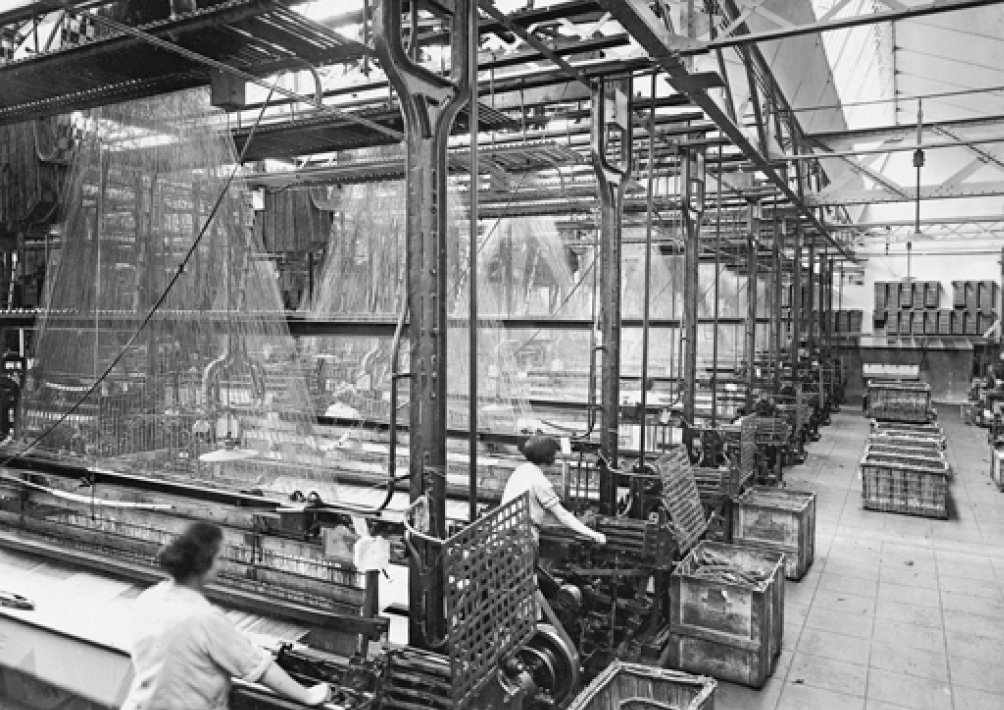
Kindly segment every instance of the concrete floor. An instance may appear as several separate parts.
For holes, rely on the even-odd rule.
[[[986,430],[961,425],[957,406],[942,405],[938,415],[948,437],[948,456],[955,474],[950,483],[949,520],[943,521],[863,510],[856,468],[869,426],[857,407],[846,406],[823,431],[823,440],[811,445],[807,462],[786,472],[789,487],[817,493],[817,544],[814,564],[802,582],[787,582],[783,653],[773,676],[760,691],[721,682],[716,698],[717,710],[889,710],[908,708],[919,710],[1004,710],[1004,494],[990,485]]]

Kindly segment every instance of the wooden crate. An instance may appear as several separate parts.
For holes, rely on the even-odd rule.
[[[948,310],[939,310],[937,314],[938,316],[938,335],[952,335],[952,311]]]
[[[991,478],[999,491],[1004,491],[1004,450],[1000,449],[993,449],[991,452]]]
[[[899,287],[899,305],[901,308],[908,309],[912,307],[913,303],[913,298],[914,284],[910,283],[902,283]]]
[[[979,293],[978,298],[978,306],[979,310],[988,312],[996,310],[999,296],[999,285],[994,281],[989,280],[979,281],[978,289]]]
[[[938,335],[938,313],[935,311],[927,311],[925,314],[925,320],[924,333],[927,335]]]
[[[869,383],[867,391],[867,416],[884,421],[910,422],[925,423],[929,421],[930,403],[930,386],[923,383],[911,383],[874,381]]]
[[[941,286],[940,282],[935,281],[926,283],[924,303],[925,308],[932,309],[938,309],[940,305]]]
[[[925,308],[926,299],[927,283],[925,282],[916,282],[913,284],[912,295],[913,293],[911,308],[920,310]]]
[[[884,282],[876,282],[874,285],[874,308],[876,311],[885,310],[887,306],[887,284]]]
[[[965,284],[965,307],[967,311],[974,313],[979,310],[979,281],[967,281]]]
[[[675,710],[713,710],[717,680],[704,676],[694,676],[683,672],[615,660],[573,699],[567,710],[657,710],[671,708]]]
[[[754,487],[738,498],[733,507],[733,541],[745,546],[782,552],[785,556],[785,574],[788,579],[800,580],[808,570],[814,560],[815,532],[815,493],[764,487]]]
[[[962,281],[952,281],[953,289],[953,308],[957,309],[966,307],[966,282]]]
[[[851,310],[849,313],[849,329],[851,333],[861,333],[863,325],[863,311],[859,310]]]
[[[899,315],[899,335],[911,335],[912,313],[908,311],[901,311]]]
[[[963,334],[968,335],[978,335],[978,328],[977,313],[972,310],[968,310],[963,314],[964,320],[964,327]]]
[[[965,331],[965,311],[957,310],[952,312],[952,324],[951,335],[963,335]]]
[[[987,312],[981,310],[978,315],[977,320],[977,330],[979,335],[981,336],[989,330],[997,320],[997,314],[992,311]]]
[[[912,325],[912,333],[915,335],[924,335],[926,326],[926,315],[924,311],[914,311],[912,315],[913,322]]]
[[[784,624],[784,557],[782,553],[705,541],[699,544],[677,567],[670,578],[669,601],[670,635],[660,664],[694,673],[707,674],[717,678],[760,688],[773,671],[780,653]],[[700,566],[698,560],[708,553],[730,565],[746,570],[760,569],[766,573],[767,581],[753,586],[703,578],[694,574]]]
[[[947,519],[947,487],[948,475],[946,467],[935,462],[930,465],[920,465],[916,462],[879,461],[871,455],[862,458],[860,464],[863,504],[866,509],[942,519]]]
[[[879,435],[870,438],[867,443],[866,450],[886,454],[898,454],[906,456],[917,456],[935,458],[944,461],[945,457],[944,451],[935,440],[899,439],[890,438]]]

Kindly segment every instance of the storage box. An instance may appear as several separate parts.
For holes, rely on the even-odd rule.
[[[946,310],[940,310],[938,313],[938,335],[952,335],[952,311]]]
[[[921,310],[925,308],[926,300],[927,282],[917,282],[913,284],[913,297],[911,307],[914,309]]]
[[[977,328],[978,334],[982,336],[985,333],[993,326],[997,319],[997,314],[992,311],[983,311],[981,310],[977,318]]]
[[[991,452],[991,478],[994,482],[999,490],[1004,491],[1004,450],[1000,449],[993,449]]]
[[[967,310],[964,314],[964,335],[979,335],[978,331],[977,312]]]
[[[958,310],[952,312],[952,322],[951,335],[963,335],[965,332],[965,311]]]
[[[989,312],[996,309],[998,303],[999,291],[999,286],[995,281],[986,280],[979,282],[978,310]]]
[[[907,311],[901,311],[899,315],[899,335],[911,335],[912,316],[911,312]]]
[[[683,672],[615,660],[572,700],[569,710],[663,710],[668,708],[683,710],[713,710],[717,680],[704,676],[694,676]]]
[[[885,282],[876,282],[874,285],[874,309],[877,311],[885,310],[887,302],[887,286]]]
[[[945,519],[947,515],[947,471],[941,465],[919,466],[915,463],[885,462],[875,460],[870,456],[865,456],[860,463],[863,504],[866,509]]]
[[[906,422],[916,422],[921,423],[929,421],[930,400],[930,386],[921,383],[883,382],[870,382],[867,391],[867,415],[876,419]]]
[[[914,311],[913,316],[912,333],[915,335],[924,335],[926,331],[926,313],[923,311]]]
[[[899,304],[901,308],[910,309],[913,304],[913,284],[909,283],[901,283],[899,290]]]
[[[670,578],[670,635],[662,659],[664,665],[760,688],[773,671],[780,653],[784,624],[784,553],[703,541],[677,567]],[[762,570],[766,581],[752,585],[700,577],[701,560],[709,556],[733,567],[745,570]]]
[[[925,308],[932,309],[937,309],[940,305],[940,300],[941,286],[940,282],[935,281],[926,283],[926,286],[924,304]]]
[[[962,281],[952,281],[953,289],[953,307],[957,309],[960,308],[965,308],[966,304],[965,291],[966,293],[966,282]]]
[[[967,281],[965,284],[965,309],[973,314],[979,310],[979,282],[975,281]]]
[[[799,580],[804,576],[814,560],[815,528],[815,493],[764,487],[754,487],[738,498],[733,507],[733,538],[736,543],[745,546],[782,552],[785,556],[785,574],[788,579]]]

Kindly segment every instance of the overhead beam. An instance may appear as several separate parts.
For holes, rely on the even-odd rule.
[[[680,54],[686,56],[723,48],[779,40],[787,38],[888,22],[902,21],[945,12],[969,9],[1000,4],[1003,0],[933,0],[925,4],[886,11],[810,23],[802,25],[787,23],[775,30],[769,30],[749,34],[720,36],[714,40],[701,42],[700,47],[681,48]],[[764,17],[768,21],[778,25],[775,15]],[[763,12],[757,12],[759,8],[754,8],[747,14],[759,14],[763,17]],[[737,23],[733,22],[727,29],[731,32],[735,30]],[[607,4],[601,0],[600,5]]]
[[[856,190],[854,191],[841,191],[833,194],[815,193],[806,195],[806,202],[812,206],[866,205],[881,203],[897,203],[914,201],[917,197],[915,190],[909,190],[905,196],[896,195],[884,190]],[[970,184],[963,183],[946,190],[944,185],[921,187],[920,198],[924,200],[1004,196],[1004,182],[982,182]]]
[[[870,128],[810,134],[805,137],[811,141],[825,144],[833,148],[840,145],[876,140],[906,139],[916,135],[916,125],[884,125]],[[1004,126],[1004,115],[942,121],[928,121],[923,124],[923,131],[934,131],[938,129],[957,130],[965,130],[983,128],[996,128]]]
[[[699,106],[718,127],[743,153],[809,221],[827,240],[834,248],[846,258],[853,259],[853,255],[832,236],[813,211],[802,202],[784,177],[775,170],[774,161],[764,156],[705,90],[706,74],[691,74],[681,60],[682,43],[663,26],[644,0],[599,0],[599,4],[613,16],[645,50],[651,59],[666,71],[669,76],[669,83],[677,90],[688,94],[693,102]]]

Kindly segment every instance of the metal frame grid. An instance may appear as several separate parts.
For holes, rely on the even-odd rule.
[[[662,480],[662,498],[674,527],[674,534],[681,553],[685,555],[707,530],[707,522],[704,517],[699,493],[686,447],[678,446],[658,458],[654,464]]]
[[[535,629],[534,547],[530,524],[528,495],[524,494],[476,521],[445,542],[443,549],[443,566],[446,584],[447,619],[449,626],[449,654],[451,665],[451,693],[455,710],[461,710],[469,704],[507,656],[531,637]]]

